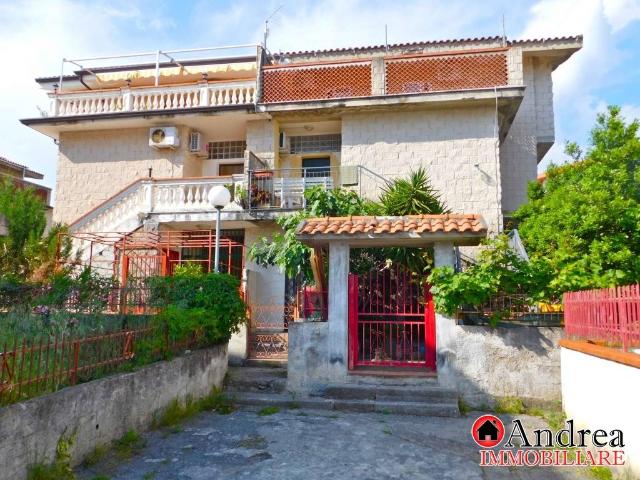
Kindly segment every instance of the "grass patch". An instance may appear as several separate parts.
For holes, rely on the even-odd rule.
[[[85,457],[82,462],[85,467],[90,467],[95,465],[103,459],[109,451],[109,447],[106,445],[99,445],[94,448],[95,449]]]
[[[502,397],[496,400],[494,409],[496,413],[501,414],[522,414],[526,413],[526,408],[523,402],[520,398],[516,397]]]
[[[610,469],[606,467],[602,466],[592,466],[589,470],[589,475],[598,480],[613,480],[613,475]]]
[[[280,412],[280,408],[276,406],[268,406],[261,409],[261,410],[257,412],[257,415],[262,416],[267,416],[275,414]]]
[[[290,402],[287,407],[289,409],[300,409],[300,404],[298,402],[292,401],[294,402]]]
[[[471,410],[471,406],[466,402],[462,396],[458,396],[458,407],[461,415],[466,416]]]
[[[231,401],[218,389],[213,389],[211,393],[202,399],[195,401],[189,397],[183,402],[175,398],[159,416],[153,420],[152,428],[170,427],[174,427],[189,418],[203,411],[215,411],[220,414],[229,414],[235,411],[235,407]]]
[[[153,480],[156,478],[157,472],[153,471],[152,471],[144,474],[142,478],[144,479],[142,480]]]
[[[74,441],[74,434],[69,437],[61,436],[57,443],[54,463],[50,465],[38,464],[32,466],[28,469],[27,480],[76,480],[76,477],[71,467],[70,462],[71,458],[70,451]]]
[[[392,435],[392,432],[390,428],[391,427],[385,426],[382,431],[383,431],[383,433],[388,435]]]
[[[91,480],[112,480],[106,475],[104,475],[100,474],[100,475],[93,476]]]
[[[146,442],[139,433],[133,430],[129,430],[119,439],[115,441],[114,446],[116,453],[122,458],[130,458],[141,451],[146,446]]]

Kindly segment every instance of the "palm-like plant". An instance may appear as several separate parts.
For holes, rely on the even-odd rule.
[[[421,166],[418,170],[411,172],[408,178],[400,178],[389,182],[383,189],[380,199],[385,215],[392,215],[442,214],[449,212],[436,190],[432,186],[425,170]]]
[[[383,208],[384,214],[393,216],[431,214],[442,214],[449,213],[449,209],[445,205],[437,192],[432,186],[425,170],[421,167],[417,170],[411,172],[408,178],[401,178],[388,182],[380,197],[380,202]],[[414,272],[421,273],[431,270],[432,256],[430,251],[418,248],[395,247],[386,250],[386,254],[393,262],[404,265]]]

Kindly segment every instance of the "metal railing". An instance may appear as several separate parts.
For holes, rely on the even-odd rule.
[[[248,170],[247,175],[247,190],[245,207],[251,210],[270,210],[274,209],[289,210],[301,209],[306,207],[305,191],[317,187],[327,190],[337,188],[346,188],[356,190],[360,196],[370,197],[379,194],[381,185],[386,185],[386,181],[383,177],[360,165],[346,166],[342,166],[299,168],[289,168],[270,170]]]
[[[603,343],[609,346],[620,347],[625,351],[633,347],[640,347],[640,284],[603,289],[572,292],[565,293],[563,299],[565,314],[565,330],[568,337]]]

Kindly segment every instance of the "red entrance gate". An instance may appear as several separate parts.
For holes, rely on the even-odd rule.
[[[429,286],[420,282],[420,278],[403,268],[395,267],[390,269],[374,270],[365,275],[349,275],[349,369],[360,366],[411,367],[436,368],[435,353],[435,315],[433,302]]]

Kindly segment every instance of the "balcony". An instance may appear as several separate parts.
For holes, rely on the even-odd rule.
[[[367,97],[386,97],[490,89],[509,86],[516,79],[509,79],[507,48],[493,48],[482,51],[414,54],[410,55],[392,55],[367,59],[342,60],[331,62],[276,64],[262,66],[262,96],[259,102],[267,108],[294,102],[312,102],[363,99]]]
[[[140,227],[144,219],[155,219],[159,222],[208,221],[213,220],[213,209],[208,202],[208,193],[214,186],[223,185],[232,192],[232,203],[223,209],[225,219],[252,220],[306,207],[304,192],[313,187],[328,189],[339,187],[354,189],[366,197],[367,192],[378,192],[385,179],[362,166],[340,166],[321,168],[266,170],[250,170],[243,174],[219,177],[156,179],[141,179],[133,183],[86,214],[71,225],[72,231],[101,232],[128,232]]]
[[[243,81],[241,82],[204,82],[181,86],[122,88],[115,90],[95,90],[79,93],[53,93],[49,95],[52,99],[49,117],[63,117],[68,116],[110,114],[129,112],[145,112],[187,110],[196,108],[236,106],[245,105],[249,106],[254,104],[256,100],[256,81]]]

